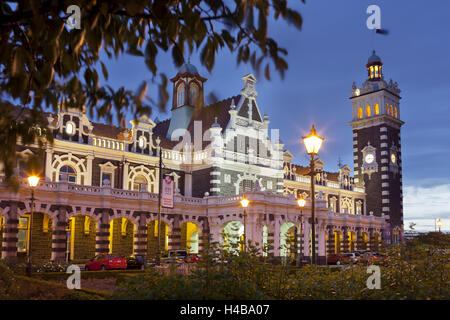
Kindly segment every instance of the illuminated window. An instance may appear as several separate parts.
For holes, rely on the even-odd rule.
[[[376,116],[377,115],[379,114],[379,105],[377,102],[374,106]]]
[[[72,167],[68,166],[63,166],[60,170],[59,177],[59,181],[66,181],[70,183],[76,183],[76,173],[74,169]]]
[[[373,66],[370,66],[370,77],[371,79],[374,78],[374,70]]]
[[[369,117],[371,116],[371,110],[370,105],[367,105],[366,108],[366,116]]]
[[[363,116],[363,111],[361,107],[359,108],[358,109],[358,117],[360,120]]]
[[[26,252],[28,247],[28,237],[29,219],[29,215],[25,215],[19,218],[18,230],[17,239],[18,237],[17,247],[17,251],[20,252]]]
[[[185,88],[184,84],[180,84],[178,87],[177,92],[177,106],[181,106],[184,105],[185,101]]]
[[[398,111],[396,106],[395,109],[395,118],[398,118]]]
[[[147,191],[144,189],[147,182],[147,181],[145,177],[141,175],[139,175],[134,179],[133,186],[133,190],[140,191]]]
[[[387,102],[386,104],[386,109],[385,114],[389,115],[389,106]]]
[[[390,105],[390,115],[393,116],[394,115],[393,112],[393,107],[394,106]]]
[[[375,76],[377,79],[379,75],[378,72],[378,66],[376,66],[374,67],[375,71]]]

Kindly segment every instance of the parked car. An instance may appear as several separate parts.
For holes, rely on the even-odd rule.
[[[145,256],[141,255],[131,255],[126,258],[127,265],[127,269],[139,269],[144,270],[147,263]]]
[[[85,265],[85,271],[99,270],[122,269],[127,269],[127,263],[125,258],[121,256],[108,254],[100,254],[94,257],[88,261]]]
[[[351,262],[356,263],[358,263],[360,259],[361,255],[359,252],[351,252],[349,253],[343,253],[342,255],[346,257],[349,257]]]
[[[200,256],[199,258],[198,254],[192,253],[194,254],[188,254],[185,259],[185,262],[188,263],[196,263],[200,261]]]
[[[383,264],[386,257],[378,253],[374,252],[367,252],[363,254],[360,259],[360,262],[367,264]]]
[[[163,255],[161,259],[161,263],[183,263],[185,262],[188,255],[187,251],[185,250],[170,250],[165,254]]]
[[[349,256],[345,256],[341,254],[332,254],[328,256],[327,257],[327,264],[333,264],[340,265],[344,263],[349,263],[351,260]]]

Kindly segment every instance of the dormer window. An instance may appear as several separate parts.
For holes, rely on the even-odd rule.
[[[184,84],[180,84],[178,87],[177,92],[177,107],[181,106],[185,104],[185,86]]]
[[[198,102],[199,91],[198,86],[194,83],[193,82],[190,86],[189,93],[190,104],[193,106],[197,106]]]

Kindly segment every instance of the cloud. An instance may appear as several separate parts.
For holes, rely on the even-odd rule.
[[[407,229],[411,221],[417,223],[415,230],[432,231],[435,229],[435,219],[440,218],[443,224],[442,226],[442,230],[446,230],[450,229],[450,183],[430,187],[428,183],[424,185],[408,186],[404,187],[404,211],[405,229]]]

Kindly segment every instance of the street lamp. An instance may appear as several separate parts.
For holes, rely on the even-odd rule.
[[[299,266],[300,266],[302,259],[303,253],[301,244],[303,239],[303,221],[302,210],[306,203],[306,200],[301,196],[297,201],[298,205],[300,209],[300,242],[299,240],[298,245],[300,248],[300,254],[297,254],[297,258],[296,265]]]
[[[36,176],[31,176],[29,177],[28,178],[28,183],[31,189],[31,198],[30,219],[30,226],[29,243],[27,255],[27,264],[26,271],[28,276],[32,275],[31,274],[31,255],[32,235],[32,224],[33,220],[34,204],[35,197],[34,196],[35,192],[35,188],[36,188],[39,182],[40,178]]]
[[[311,233],[312,241],[312,264],[316,264],[315,233],[315,191],[314,176],[315,178],[314,169],[314,156],[317,155],[324,139],[316,134],[316,130],[313,124],[310,134],[307,136],[302,138],[307,152],[307,154],[311,156],[310,166],[311,184],[311,207],[312,229],[312,235]]]
[[[441,231],[442,222],[440,218],[438,218],[437,221],[438,229],[440,233]]]
[[[243,233],[244,239],[244,250],[246,253],[246,220],[247,216],[246,209],[249,203],[249,200],[244,196],[240,203],[244,210],[244,235]]]

